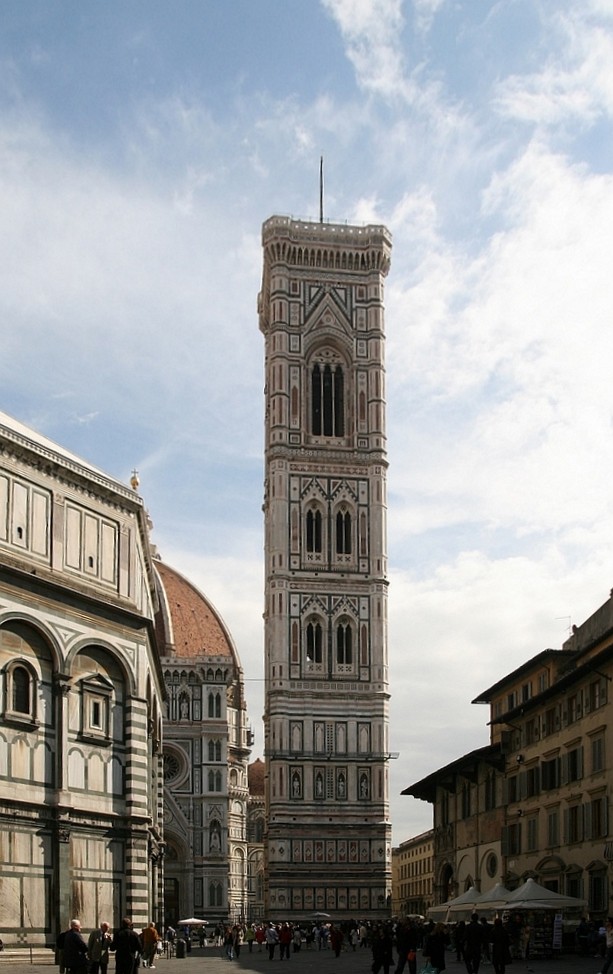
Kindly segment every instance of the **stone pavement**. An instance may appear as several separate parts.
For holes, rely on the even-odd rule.
[[[160,956],[156,961],[156,974],[230,974],[233,968],[235,974],[271,974],[280,962],[277,955],[271,963],[265,950],[258,952],[256,944],[251,954],[246,947],[242,948],[240,958],[231,962],[225,959],[220,949],[215,947],[195,948],[184,958]],[[295,974],[371,974],[371,954],[367,949],[344,950],[338,960],[331,950],[303,949],[299,953],[291,953],[290,960],[281,962]],[[525,963],[517,961],[507,967],[507,974],[599,974],[602,964],[601,959],[565,954],[559,957]],[[53,951],[34,951],[30,960],[30,951],[5,949],[0,955],[0,974],[56,974]],[[465,974],[465,966],[456,962],[454,952],[447,953],[446,974]],[[480,974],[493,974],[492,965],[481,965]],[[114,974],[114,960],[109,964],[109,974]],[[139,974],[146,974],[147,969],[141,968]],[[418,974],[421,966],[418,956]],[[403,973],[408,974],[408,966]]]

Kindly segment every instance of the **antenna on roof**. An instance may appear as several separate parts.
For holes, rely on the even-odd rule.
[[[324,185],[323,180],[323,156],[320,156],[320,175],[319,186],[320,208],[320,215],[319,222],[323,224],[323,189]]]

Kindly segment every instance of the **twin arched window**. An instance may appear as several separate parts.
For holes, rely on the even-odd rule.
[[[305,546],[308,554],[321,554],[323,550],[324,538],[324,523],[321,510],[313,504],[307,509],[305,519]],[[348,555],[352,554],[353,538],[353,521],[351,513],[343,507],[333,516],[334,536],[334,550],[337,555]]]
[[[344,419],[344,379],[343,368],[339,365],[333,366],[328,364],[322,365],[315,363],[311,375],[312,430],[313,436],[344,437],[345,424]]]
[[[208,716],[211,718],[217,718],[221,717],[221,693],[212,694],[211,692],[208,697]]]
[[[217,762],[221,761],[221,740],[210,740],[208,743],[208,758],[209,762]]]
[[[307,512],[306,519],[306,552],[317,553],[322,553],[322,515],[320,511],[314,508],[310,508]]]
[[[353,627],[349,619],[344,618],[339,621],[335,629],[335,660],[337,666],[352,666],[354,655],[354,634]],[[308,663],[319,665],[323,663],[323,639],[324,631],[320,622],[313,620],[307,624],[305,632],[306,650],[306,658]]]

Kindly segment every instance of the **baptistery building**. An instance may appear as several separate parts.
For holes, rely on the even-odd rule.
[[[162,792],[162,733],[164,686],[155,644],[154,622],[158,599],[158,579],[151,556],[148,519],[140,496],[132,489],[8,416],[0,412],[0,928],[5,945],[49,946],[73,916],[92,930],[103,916],[115,923],[126,913],[140,926],[160,914],[163,881]]]

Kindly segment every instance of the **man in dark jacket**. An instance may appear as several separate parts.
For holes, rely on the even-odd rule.
[[[138,965],[142,951],[142,945],[140,939],[134,930],[130,918],[124,918],[121,923],[121,927],[114,935],[110,950],[116,952],[115,970],[117,974],[132,974]]]
[[[464,957],[467,974],[478,974],[480,964],[483,941],[483,928],[479,921],[478,915],[473,912],[470,922],[466,925],[464,937]]]
[[[81,925],[79,920],[73,919],[71,921],[69,930],[64,934],[63,951],[63,963],[66,970],[73,974],[86,974],[87,970],[87,945],[81,934]]]

